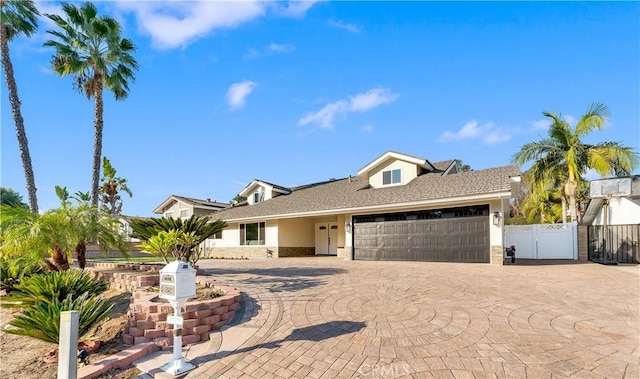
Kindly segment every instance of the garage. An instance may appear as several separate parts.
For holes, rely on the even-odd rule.
[[[461,262],[490,263],[489,209],[488,205],[473,206],[384,214],[353,216],[353,235],[354,259],[361,260],[431,261],[440,262]]]

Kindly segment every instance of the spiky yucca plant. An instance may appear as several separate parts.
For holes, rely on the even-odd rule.
[[[91,292],[86,292],[75,298],[71,294],[61,302],[56,297],[48,301],[39,301],[33,304],[14,317],[14,319],[3,329],[7,333],[35,338],[50,343],[59,343],[60,320],[60,312],[74,310],[79,311],[79,326],[78,335],[83,336],[89,332],[96,324],[107,318],[115,303],[112,302],[100,296],[94,296]]]
[[[84,293],[88,293],[92,295],[100,295],[108,289],[108,284],[98,279],[93,277],[88,273],[84,271],[72,270],[35,275],[25,278],[21,282],[15,286],[15,290],[11,295],[2,300],[1,306],[5,308],[27,308],[39,303],[47,303],[53,300],[60,302],[65,300],[70,297],[73,300],[81,297]]]

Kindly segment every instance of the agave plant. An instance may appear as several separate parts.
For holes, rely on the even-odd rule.
[[[78,335],[82,336],[88,333],[95,325],[108,317],[114,303],[100,296],[94,296],[91,292],[86,292],[77,297],[70,295],[61,301],[56,298],[46,301],[39,301],[33,304],[14,317],[3,330],[8,333],[18,335],[27,336],[51,343],[59,344],[60,320],[60,316],[61,312],[74,310],[79,311],[79,326]]]
[[[15,285],[15,290],[11,295],[2,300],[1,306],[5,308],[28,308],[40,303],[47,303],[54,300],[62,302],[68,299],[74,300],[80,298],[83,294],[88,293],[92,295],[100,295],[108,289],[108,284],[98,279],[93,277],[85,271],[71,270],[34,275],[24,278],[19,284]]]

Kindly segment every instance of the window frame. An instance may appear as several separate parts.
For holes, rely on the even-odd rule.
[[[383,171],[382,172],[382,185],[385,186],[397,185],[402,183],[402,172],[401,168],[394,168],[396,169],[391,169]],[[388,183],[385,183],[386,177],[385,179],[385,175],[388,175]]]
[[[262,222],[248,223],[243,223],[239,225],[240,238],[239,245],[242,246],[266,246],[266,237],[265,239],[266,231],[266,224],[263,220]],[[257,239],[247,240],[247,226],[254,226],[255,224],[257,227]]]

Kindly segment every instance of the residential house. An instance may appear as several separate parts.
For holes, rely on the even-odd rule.
[[[353,176],[295,187],[286,187],[256,179],[241,191],[239,195],[247,197],[247,201],[217,211],[212,217],[226,221],[228,225],[220,237],[207,242],[206,255],[220,257],[285,257],[319,255],[336,255],[345,259],[477,262],[502,262],[502,215],[509,214],[512,178],[521,175],[516,165],[458,173],[456,160],[432,163],[426,159],[392,151],[388,151],[365,165]],[[181,206],[169,207],[169,199],[156,209],[156,213],[175,211]]]
[[[170,217],[174,218],[187,219],[193,215],[200,216],[207,216],[214,212],[228,207],[231,204],[215,201],[208,198],[204,200],[174,195],[171,195],[152,212],[160,214],[164,217]]]
[[[581,249],[588,259],[597,258],[598,252],[606,249],[610,256],[608,258],[620,263],[640,263],[640,175],[636,175],[630,178],[615,178],[592,181],[591,197],[581,221],[582,225],[586,227],[586,235],[583,229],[580,245],[589,250]],[[605,191],[626,194],[621,196],[606,197],[601,192]]]

